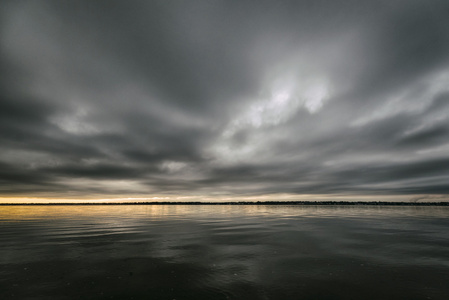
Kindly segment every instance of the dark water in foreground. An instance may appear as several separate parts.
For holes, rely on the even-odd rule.
[[[449,299],[449,207],[386,207],[308,206],[160,206],[0,206],[0,299],[281,299]]]

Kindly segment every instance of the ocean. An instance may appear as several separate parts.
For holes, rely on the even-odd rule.
[[[449,299],[449,207],[378,206],[248,205],[65,205],[61,206],[0,206],[0,299],[230,299]]]

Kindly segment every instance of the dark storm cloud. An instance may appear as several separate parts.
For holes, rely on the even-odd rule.
[[[2,194],[51,196],[127,194],[152,195],[253,195],[282,193],[305,194],[447,194],[449,151],[449,10],[448,1],[109,1],[4,1],[0,7],[0,190]]]

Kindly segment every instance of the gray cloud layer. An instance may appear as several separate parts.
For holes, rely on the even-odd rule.
[[[4,195],[30,195],[51,196],[133,194],[216,195],[253,195],[279,193],[308,194],[449,194],[449,1],[306,1],[3,1],[0,11],[0,193]]]

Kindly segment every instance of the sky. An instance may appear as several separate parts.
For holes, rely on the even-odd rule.
[[[3,199],[97,199],[215,200],[232,199],[407,199],[412,201],[449,199],[449,1],[350,0],[244,1],[47,1],[5,0],[0,3],[0,195]]]

